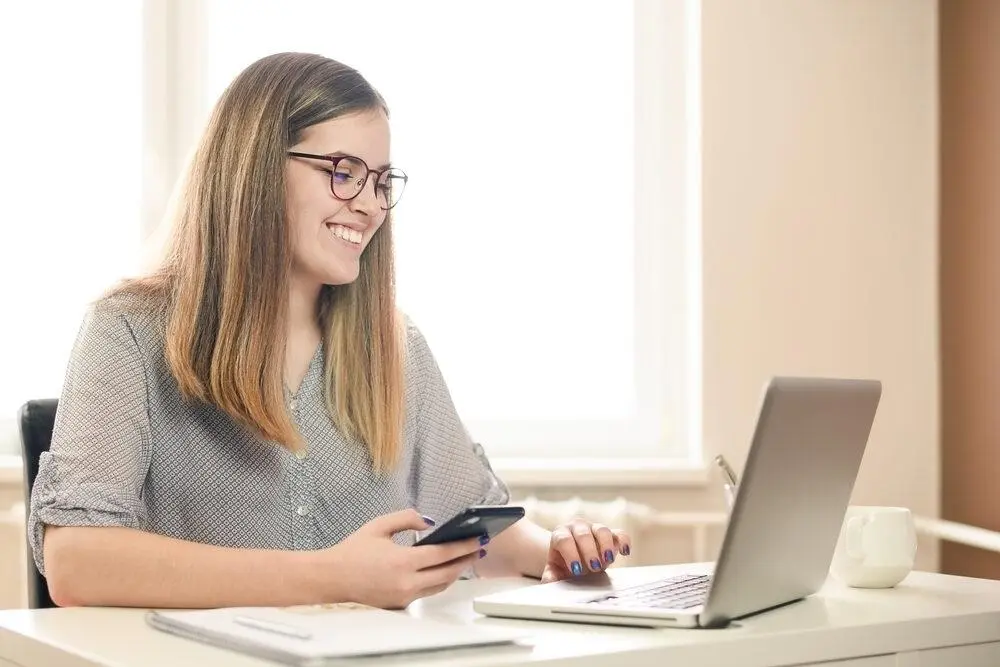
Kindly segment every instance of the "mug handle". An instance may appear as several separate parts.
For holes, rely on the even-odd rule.
[[[846,529],[846,551],[848,556],[854,559],[863,561],[865,557],[863,546],[863,536],[864,526],[871,522],[870,516],[856,516],[849,518]]]

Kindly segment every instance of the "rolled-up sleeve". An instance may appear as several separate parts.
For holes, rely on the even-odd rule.
[[[408,328],[407,361],[408,371],[413,376],[417,393],[414,403],[416,410],[411,417],[414,421],[415,446],[414,469],[417,510],[439,521],[445,520],[472,504],[497,505],[509,502],[509,490],[502,480],[494,473],[483,446],[473,440],[461,421],[439,367],[425,339],[411,322]]]
[[[58,405],[50,451],[42,454],[37,477],[32,488],[28,526],[28,536],[36,565],[44,574],[43,543],[45,525],[144,527],[148,522],[142,498],[142,490],[150,459],[150,429],[145,365],[133,332],[123,314],[104,303],[89,309],[80,329],[71,355]]]

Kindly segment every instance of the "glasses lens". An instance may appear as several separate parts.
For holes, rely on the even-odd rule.
[[[378,199],[383,209],[389,209],[395,206],[399,201],[402,195],[407,182],[408,178],[402,170],[395,168],[391,168],[384,173],[380,179],[378,191]]]
[[[351,157],[346,157],[339,160],[334,167],[331,177],[332,188],[335,196],[345,201],[355,197],[364,186],[367,174],[367,167],[360,161]]]

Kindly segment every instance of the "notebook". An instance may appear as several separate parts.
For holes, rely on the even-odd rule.
[[[279,608],[261,607],[225,608],[205,610],[150,611],[145,618],[153,628],[208,644],[299,667],[314,667],[336,658],[382,656],[417,651],[510,644],[523,637],[523,632],[455,623],[411,616],[403,612],[395,612],[352,603],[340,603]]]

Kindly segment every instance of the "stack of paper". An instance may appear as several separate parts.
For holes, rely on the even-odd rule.
[[[319,665],[328,659],[396,654],[406,652],[512,643],[524,635],[505,629],[455,624],[354,604],[328,604],[321,605],[279,608],[253,607],[187,611],[152,611],[147,616],[148,623],[154,628],[214,645],[246,653],[258,657],[304,667]]]

